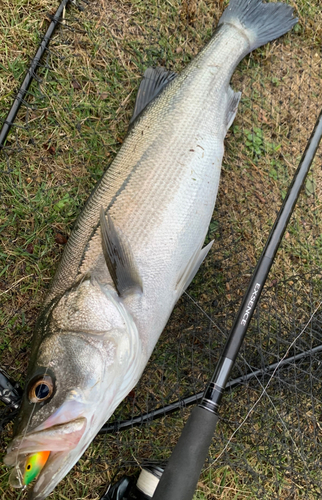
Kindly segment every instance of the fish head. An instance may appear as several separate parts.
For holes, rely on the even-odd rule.
[[[40,500],[44,499],[77,461],[119,403],[130,390],[129,386],[133,381],[133,368],[140,351],[135,324],[116,296],[97,285],[87,282],[65,295],[38,326],[43,328],[43,335],[36,335],[39,343],[34,347],[21,406],[15,423],[14,438],[8,449],[5,459],[6,464],[14,467],[10,479],[11,486],[24,487],[25,464],[28,457],[46,451],[50,451],[49,457],[34,483],[30,498]]]

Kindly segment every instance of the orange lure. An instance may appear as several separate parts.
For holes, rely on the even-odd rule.
[[[45,465],[50,455],[50,451],[42,451],[37,453],[36,453],[27,457],[23,479],[24,484],[27,485],[32,482],[41,471]]]

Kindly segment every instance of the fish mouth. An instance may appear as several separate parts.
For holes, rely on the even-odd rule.
[[[37,431],[37,429],[31,433],[24,436],[18,436],[12,441],[4,460],[6,465],[14,467],[10,476],[10,484],[14,487],[24,487],[23,481],[24,469],[27,456],[33,454],[43,451],[50,451],[49,457],[45,465],[38,476],[35,482],[28,498],[31,500],[42,500],[51,492],[60,480],[76,462],[86,446],[80,446],[86,429],[87,419],[84,417],[80,417],[67,423],[55,425],[46,429]]]

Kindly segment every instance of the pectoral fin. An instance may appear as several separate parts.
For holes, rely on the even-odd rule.
[[[116,289],[120,296],[134,288],[142,293],[142,282],[140,278],[139,273],[136,267],[130,245],[126,237],[119,228],[116,229],[112,219],[108,213],[106,218],[103,207],[101,207],[100,218],[100,223],[102,243],[103,252],[108,269]]]
[[[188,287],[195,276],[200,266],[210,250],[215,240],[213,240],[202,249],[193,255],[188,264],[181,277],[178,282],[176,289],[178,293],[178,299],[182,294]]]
[[[135,104],[133,115],[130,121],[130,127],[138,116],[149,103],[156,97],[166,84],[176,77],[176,73],[169,71],[162,67],[158,67],[156,68],[148,68],[145,72],[138,91]]]

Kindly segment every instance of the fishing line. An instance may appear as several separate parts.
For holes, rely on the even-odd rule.
[[[21,487],[23,487],[23,491],[26,487],[26,485],[23,485],[23,477],[20,466],[18,466],[19,462],[18,458],[21,447],[30,427],[30,424],[36,410],[36,405],[39,403],[35,402],[31,402],[30,400],[30,404],[32,404],[32,409],[23,433],[16,453],[16,462],[13,470],[17,470]],[[58,346],[56,346],[52,351],[52,357],[45,369],[45,370],[42,376],[44,377],[47,375],[50,363],[53,359],[55,354],[57,354],[58,350]],[[25,460],[29,454],[25,454]]]
[[[282,364],[291,349],[303,334],[311,322],[315,315],[322,305],[322,300],[314,311],[304,327],[295,339],[292,341],[283,357],[278,363],[265,387],[261,384],[260,380],[256,377],[263,390],[262,392],[254,404],[250,409],[241,423],[232,434],[229,439],[227,443],[216,459],[204,470],[207,470],[219,460],[223,454],[228,448],[233,438],[236,434],[242,427],[263,397],[266,394],[273,406],[285,429],[289,433],[287,427],[285,427],[285,423],[282,418],[277,411],[275,406],[267,392],[267,390],[271,383],[277,371]],[[305,462],[298,448],[291,435],[289,434],[289,436],[293,443],[297,452],[298,452],[300,457],[303,461],[305,466]]]
[[[192,411],[170,458],[153,497],[153,500],[188,500],[193,497],[198,480],[216,429],[219,418],[218,411],[229,377],[234,366],[249,325],[260,297],[289,221],[320,143],[322,135],[322,110],[318,118],[282,205],[248,286],[235,319],[221,356],[216,366],[215,371],[206,388],[202,400]],[[302,335],[301,331],[291,345]],[[286,357],[291,347],[289,347],[283,359]],[[270,380],[275,376],[276,367]]]
[[[209,320],[218,330],[226,339],[227,335],[214,321],[207,313],[199,304],[198,302],[194,300],[192,296],[190,295],[185,291],[184,293],[191,301]]]
[[[261,383],[258,377],[259,372],[263,374],[266,370],[257,370],[252,367],[248,362],[244,356],[244,355],[240,353],[239,356],[243,361],[250,371],[245,378],[246,382],[251,376],[255,378],[263,389],[265,388]],[[210,321],[213,325],[217,327],[224,337],[227,338],[227,334],[222,330],[219,327],[206,312],[186,291],[185,293],[189,298],[204,314]],[[288,350],[283,357],[278,363],[278,367],[275,363],[274,374],[277,369],[283,365],[283,360],[285,362]],[[200,397],[198,398],[199,394],[196,395],[196,399],[201,399],[203,393],[200,393]],[[289,362],[296,359],[295,355],[293,359],[292,357]],[[305,326],[303,331],[305,330],[307,326]],[[311,349],[308,353],[312,353]],[[320,346],[320,347],[322,351],[322,346]],[[227,386],[230,385],[228,382]],[[314,317],[312,317],[309,321]],[[271,367],[266,367],[269,368]]]
[[[294,340],[276,366],[266,386],[262,384],[256,373],[248,362],[242,354],[239,355],[249,369],[260,386],[262,391],[257,401],[249,411],[244,419],[230,437],[226,445],[222,451],[211,465],[204,470],[207,470],[219,460],[223,454],[227,449],[231,441],[235,435],[242,427],[245,423],[255,408],[262,398],[265,393],[267,397],[284,428],[287,431],[296,451],[301,459],[307,471],[308,471],[305,461],[303,457],[294,440],[290,434],[282,417],[279,413],[274,403],[269,395],[266,391],[270,384],[277,370],[281,367],[289,352],[292,347],[297,341],[305,331],[308,326],[312,320],[314,316],[320,307],[322,303],[322,301],[311,316],[307,323],[304,327],[301,332]],[[218,329],[227,338],[227,334],[220,330],[220,329],[215,323],[212,319],[202,308],[186,291],[185,293],[190,299]]]
[[[25,490],[25,485],[23,485],[23,477],[20,466],[17,465],[22,461],[20,460],[19,462],[18,458],[22,443],[26,436],[30,425],[31,420],[33,416],[35,409],[35,403],[33,403],[33,405],[27,424],[23,433],[23,436],[19,443],[19,445],[16,454],[16,460],[15,465],[13,470],[17,470],[17,476],[16,476],[20,483],[20,487],[24,487]]]
[[[205,316],[209,318],[206,312],[204,310]],[[202,308],[198,305],[198,306],[200,309]],[[248,362],[247,365],[249,366]],[[215,324],[214,321],[213,324]],[[245,360],[243,357],[244,361],[245,361]],[[252,107],[252,109],[253,109],[253,108]],[[188,294],[187,293],[187,295],[188,295]],[[216,326],[217,326],[217,325],[216,324]],[[222,331],[222,333],[223,333],[223,332]],[[281,366],[282,366],[282,365],[281,364]],[[263,386],[262,385],[262,387],[263,387]]]

